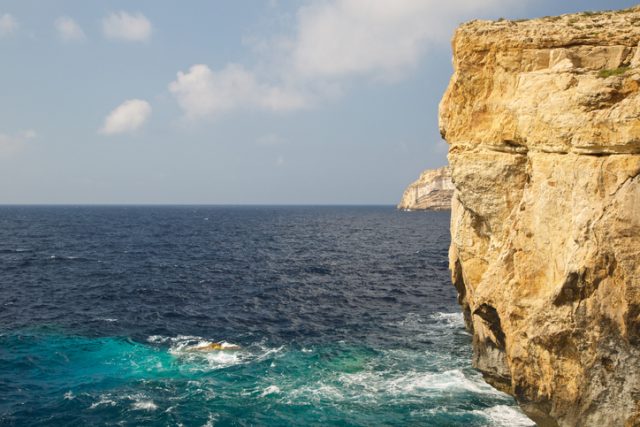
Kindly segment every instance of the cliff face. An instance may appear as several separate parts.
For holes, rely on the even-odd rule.
[[[425,170],[416,181],[409,185],[404,192],[401,200],[397,207],[398,209],[407,210],[447,210],[451,209],[451,202],[454,188],[451,179],[450,171],[449,167],[445,166],[437,169],[429,170]]]
[[[473,331],[474,363],[490,384],[515,396],[525,412],[541,426],[640,426],[640,8],[615,12],[578,14],[519,22],[474,21],[458,28],[453,41],[455,71],[440,106],[440,130],[450,145],[449,158],[455,190],[452,208],[450,266],[468,327]]]

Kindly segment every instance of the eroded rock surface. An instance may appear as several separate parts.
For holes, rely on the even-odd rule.
[[[525,412],[541,426],[640,426],[640,7],[623,11],[570,15],[518,22],[473,21],[460,27],[453,38],[454,74],[440,106],[440,130],[450,145],[449,159],[455,190],[452,209],[450,265],[468,327],[473,331],[474,363],[490,384],[515,396]]]
[[[435,169],[425,170],[418,179],[407,187],[397,208],[403,210],[447,210],[451,209],[451,202],[454,188],[451,179],[450,170],[448,166]]]

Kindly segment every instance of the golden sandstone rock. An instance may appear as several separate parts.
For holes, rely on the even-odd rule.
[[[474,363],[490,384],[515,396],[525,412],[541,426],[640,426],[640,6],[628,10],[580,14],[523,21],[474,21],[460,26],[453,39],[454,73],[440,106],[440,131],[449,144],[449,159],[455,190],[452,206],[450,264],[468,328],[473,331]]]
[[[222,351],[232,351],[241,350],[240,346],[232,344],[224,343],[213,342],[209,343],[199,344],[192,346],[186,348],[185,350],[191,352],[201,352]]]
[[[425,170],[418,179],[407,187],[397,208],[403,210],[450,210],[454,187],[451,181],[450,168],[446,166],[436,169]]]

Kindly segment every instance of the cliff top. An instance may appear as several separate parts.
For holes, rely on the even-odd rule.
[[[440,105],[440,124],[442,136],[458,149],[481,146],[506,152],[547,151],[563,153],[574,152],[593,154],[640,153],[640,6],[620,11],[590,12],[520,21],[473,21],[463,25],[456,31],[452,44],[454,55],[454,74]]]
[[[443,166],[438,168],[424,170],[414,184],[422,183],[426,183],[437,177],[450,177],[450,173],[449,166]]]
[[[637,46],[640,39],[640,5],[628,9],[605,11],[587,11],[579,13],[556,16],[548,16],[540,18],[511,20],[501,19],[496,21],[480,20],[471,21],[462,25],[457,29],[456,37],[474,37],[478,46],[499,44],[504,47],[515,46],[522,48],[532,47],[539,48],[568,47],[578,45],[602,45],[603,39],[612,45]]]

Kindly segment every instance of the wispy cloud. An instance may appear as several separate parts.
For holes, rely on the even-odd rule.
[[[28,141],[36,137],[37,133],[33,130],[26,130],[13,134],[6,134],[0,133],[0,157],[7,157],[11,155],[15,154],[23,149],[26,145]]]
[[[124,102],[113,110],[105,119],[102,127],[100,128],[99,133],[110,135],[133,132],[141,127],[148,120],[151,115],[152,111],[151,105],[146,101],[138,99],[132,99]]]
[[[103,20],[103,33],[106,38],[114,40],[144,42],[150,40],[152,33],[152,26],[149,20],[141,13],[131,14],[123,11],[108,14]]]
[[[4,37],[10,35],[14,33],[18,30],[19,26],[18,22],[14,16],[8,13],[3,13],[5,14],[0,15],[0,37]]]
[[[76,21],[71,18],[67,16],[62,16],[57,18],[54,24],[57,32],[60,39],[66,42],[73,42],[82,41],[86,39],[85,34],[83,30]]]

